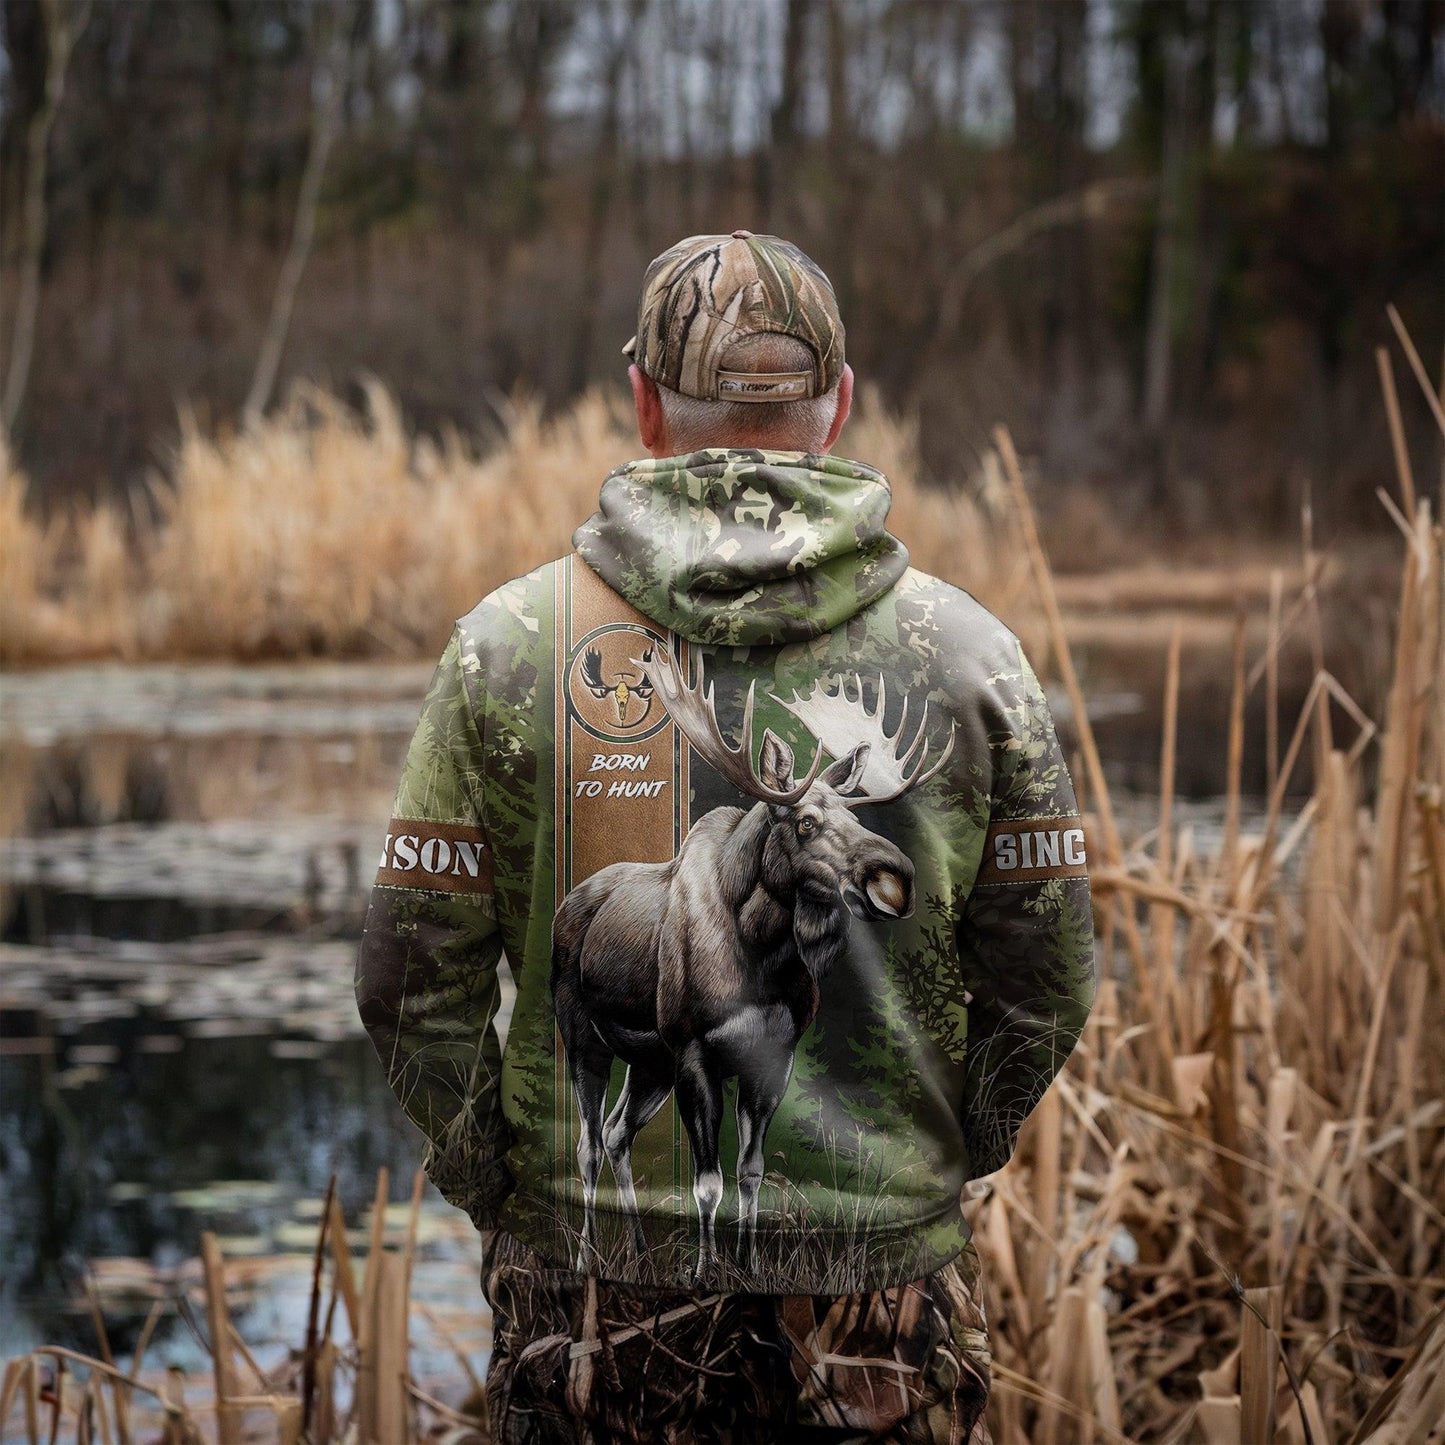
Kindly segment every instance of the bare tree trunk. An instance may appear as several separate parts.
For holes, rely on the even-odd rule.
[[[33,351],[39,296],[40,272],[48,226],[46,194],[50,138],[63,94],[66,74],[73,46],[89,20],[90,0],[73,7],[64,0],[41,0],[46,36],[46,75],[43,101],[31,121],[27,136],[27,160],[24,199],[21,273],[0,417],[7,432],[13,433],[26,390]]]
[[[595,161],[595,171],[581,260],[581,282],[578,299],[578,325],[575,333],[570,380],[571,389],[578,393],[586,385],[602,292],[602,266],[608,219],[611,211],[620,140],[622,79],[637,35],[637,25],[645,0],[632,0],[627,12],[616,12],[622,17],[617,32],[611,30],[612,10],[604,10],[608,25],[608,45],[603,70],[605,81],[605,102]]]
[[[787,0],[783,41],[781,89],[769,115],[769,138],[758,145],[753,172],[754,201],[758,225],[769,231],[784,229],[783,214],[774,210],[777,171],[786,174],[794,155],[807,55],[806,36],[813,0]]]
[[[1157,218],[1152,256],[1149,301],[1146,326],[1143,422],[1146,433],[1156,439],[1162,436],[1169,414],[1172,383],[1173,297],[1176,281],[1176,233],[1186,145],[1187,103],[1185,93],[1188,65],[1182,43],[1172,38],[1166,44],[1166,85],[1162,159]]]
[[[550,173],[553,118],[549,92],[549,70],[557,54],[567,40],[581,15],[581,6],[557,4],[549,0],[520,0],[513,5],[509,39],[504,53],[521,89],[515,129],[524,146],[522,213],[518,229],[523,237],[533,235],[543,222],[546,206],[546,184]]]
[[[708,9],[713,24],[710,39],[718,58],[702,112],[705,118],[706,134],[714,139],[709,174],[710,203],[714,211],[720,205],[731,205],[731,189],[734,171],[733,138],[742,82],[739,53],[746,45],[747,14],[744,6],[715,5]]]
[[[965,303],[980,277],[998,262],[1013,255],[1038,237],[1060,228],[1099,222],[1114,207],[1132,203],[1153,194],[1154,182],[1145,179],[1122,177],[1095,182],[1079,191],[1036,206],[950,261],[946,282],[939,288],[930,314],[919,327],[897,372],[903,386],[910,390],[946,341],[956,339]]]
[[[694,126],[695,107],[687,102],[683,65],[670,64],[666,76],[669,86],[667,102],[678,119],[681,148],[678,170],[678,211],[686,234],[701,233],[705,228],[697,219],[698,165],[696,136]],[[696,18],[691,18],[689,31],[683,31],[681,6],[669,5],[663,10],[669,30],[669,52],[676,57],[687,54],[696,30]],[[755,22],[765,27],[768,23],[767,12],[761,7],[752,7]],[[767,147],[761,142],[757,148],[758,157],[765,156]],[[758,214],[763,214],[764,209],[760,204]]]
[[[840,0],[830,0],[827,16],[826,49],[827,61],[828,111],[827,150],[830,167],[847,165],[851,144],[851,115],[848,58],[849,51],[848,16]]]
[[[326,56],[313,81],[313,122],[311,139],[300,187],[289,247],[279,276],[251,387],[242,412],[248,427],[260,420],[273,392],[304,268],[314,239],[316,214],[328,156],[337,132],[350,69],[350,6],[346,6],[336,15],[334,32]]]

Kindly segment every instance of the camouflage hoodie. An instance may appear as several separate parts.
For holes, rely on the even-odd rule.
[[[966,593],[908,567],[905,548],[885,531],[890,489],[880,472],[844,459],[747,449],[627,463],[604,483],[599,511],[575,533],[575,553],[501,586],[461,620],[438,666],[403,773],[361,947],[356,986],[361,1013],[404,1108],[428,1138],[430,1178],[481,1227],[505,1226],[556,1263],[627,1282],[832,1295],[904,1282],[939,1267],[963,1247],[962,1186],[1007,1162],[1019,1127],[1073,1047],[1094,994],[1092,932],[1080,818],[1043,695],[1015,637]],[[504,1049],[497,1033],[504,962],[516,990]]]

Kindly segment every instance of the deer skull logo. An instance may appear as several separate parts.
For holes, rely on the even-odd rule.
[[[600,700],[611,698],[617,726],[636,726],[645,721],[651,710],[654,688],[644,672],[615,674],[613,678],[604,680],[601,654],[596,648],[587,648],[582,667],[582,677],[584,684],[593,697]],[[643,705],[639,716],[629,717],[629,709],[635,701]],[[640,666],[650,659],[650,650],[644,653]]]
[[[573,653],[567,669],[566,692],[571,713],[588,733],[604,741],[640,741],[665,725],[666,718],[657,703],[654,686],[637,657],[650,658],[661,640],[656,633],[631,624],[612,624],[597,628],[582,639]]]

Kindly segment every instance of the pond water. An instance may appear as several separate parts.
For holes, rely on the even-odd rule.
[[[429,668],[326,666],[265,668],[99,668],[5,677],[0,693],[5,841],[0,850],[0,1358],[46,1342],[95,1350],[85,1276],[100,1299],[113,1351],[126,1356],[153,1301],[192,1285],[201,1230],[217,1232],[236,1288],[237,1325],[264,1366],[302,1340],[321,1198],[333,1173],[357,1255],[363,1254],[379,1167],[391,1171],[389,1239],[400,1232],[421,1138],[401,1114],[354,1013],[351,976],[373,859]],[[469,1221],[426,1189],[413,1291],[445,1328],[446,1338],[418,1329],[419,1370],[458,1377],[453,1347],[483,1365],[488,1334],[477,1279],[479,1245]],[[172,1314],[148,1357],[201,1371],[207,1359],[186,1320]]]
[[[421,1151],[355,1018],[351,989],[355,945],[398,771],[431,667],[353,663],[257,667],[92,667],[0,678],[0,1302],[0,1358],[45,1342],[94,1349],[86,1276],[99,1296],[116,1355],[125,1357],[153,1299],[185,1290],[203,1229],[217,1232],[240,1292],[238,1327],[264,1363],[301,1342],[321,1195],[333,1173],[358,1254],[380,1166],[390,1169],[393,1206],[406,1199]],[[476,1278],[480,1245],[468,1221],[427,1188],[414,1291],[450,1335],[421,1338],[417,1366],[456,1378],[452,1350],[484,1363],[488,1328]],[[1130,783],[1152,721],[1135,694],[1100,686],[1098,723],[1108,762]],[[157,1357],[199,1370],[206,1360],[186,1321],[174,1317],[157,1338]],[[1207,801],[1196,810],[1204,828],[1219,810]],[[1184,715],[1214,730],[1210,709]]]

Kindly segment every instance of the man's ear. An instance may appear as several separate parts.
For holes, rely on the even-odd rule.
[[[632,388],[640,438],[645,448],[655,457],[664,457],[670,454],[667,448],[667,428],[656,382],[635,364],[631,364],[628,373]]]
[[[854,388],[854,375],[851,365],[845,364],[838,386],[838,396],[837,409],[825,442],[821,450],[825,454],[831,450],[849,416]]]

